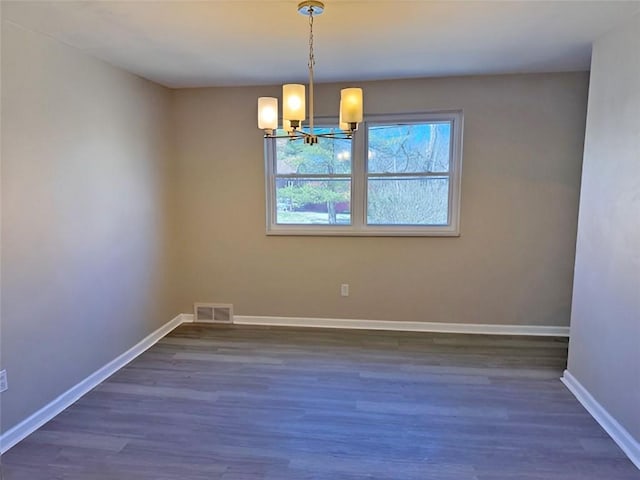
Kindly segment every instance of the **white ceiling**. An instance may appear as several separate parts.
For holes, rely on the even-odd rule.
[[[640,1],[479,1],[327,0],[325,13],[315,19],[316,80],[335,81],[431,76],[526,72],[586,70],[589,66],[591,42],[640,9]],[[296,11],[297,1],[251,0],[167,1],[83,1],[9,2],[2,0],[2,19],[52,37],[133,73],[170,87],[272,84],[306,80],[308,21]]]

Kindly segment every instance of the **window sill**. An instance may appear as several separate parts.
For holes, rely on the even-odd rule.
[[[428,230],[417,228],[370,228],[359,230],[348,227],[342,228],[315,228],[311,227],[307,228],[299,228],[280,227],[276,228],[267,229],[266,236],[334,236],[375,237],[461,237],[459,230],[448,227],[441,227],[443,228],[432,227]]]

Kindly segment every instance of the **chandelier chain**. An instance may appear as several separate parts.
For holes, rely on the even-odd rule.
[[[314,47],[313,43],[314,39],[313,32],[313,7],[309,7],[309,32],[310,30],[309,39],[309,55],[308,68],[313,69],[315,62],[314,51],[313,47]]]

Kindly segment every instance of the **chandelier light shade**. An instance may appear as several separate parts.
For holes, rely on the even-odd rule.
[[[269,97],[260,97],[258,100],[258,124],[259,128],[268,131],[276,131],[278,124],[278,102],[277,98]]]
[[[303,122],[305,119],[305,86],[301,84],[286,84],[282,86],[283,109],[283,119],[296,122]]]
[[[342,90],[341,91],[341,113],[342,121],[348,124],[361,123],[363,119],[363,92],[361,88],[347,88]]]
[[[363,92],[361,88],[346,88],[341,91],[339,111],[339,132],[314,134],[314,69],[315,61],[313,47],[313,24],[314,16],[323,13],[325,7],[322,1],[308,0],[298,4],[298,12],[309,17],[309,58],[308,62],[309,82],[309,121],[307,126],[303,125],[306,119],[306,90],[303,84],[284,84],[282,91],[282,127],[287,134],[279,137],[276,133],[278,126],[278,99],[273,97],[259,97],[258,102],[258,128],[263,130],[265,138],[288,138],[292,140],[302,139],[306,144],[314,144],[318,142],[318,138],[350,139],[358,126],[363,120]]]

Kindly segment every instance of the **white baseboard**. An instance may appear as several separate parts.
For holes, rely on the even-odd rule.
[[[607,411],[589,392],[569,371],[565,370],[561,380],[582,405],[609,435],[630,459],[639,470],[640,468],[640,443],[632,437],[630,433],[611,416]]]
[[[64,410],[113,374],[147,350],[174,329],[189,319],[184,319],[183,315],[179,315],[152,333],[128,350],[68,390],[29,417],[0,436],[0,453],[4,453]]]
[[[294,317],[251,316],[235,315],[234,324],[245,325],[255,325],[301,327],[324,328],[357,329],[426,332],[474,334],[511,335],[550,336],[569,337],[569,327],[543,326],[511,325],[445,323],[405,321],[366,320],[358,319],[341,319]]]

